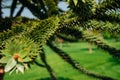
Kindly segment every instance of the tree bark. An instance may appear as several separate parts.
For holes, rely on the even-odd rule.
[[[22,6],[18,12],[15,17],[20,16],[24,9],[24,6]]]
[[[17,0],[13,0],[11,7],[10,16],[11,17],[13,17],[14,12],[17,4]]]
[[[26,0],[19,0],[20,2],[20,4],[21,2],[23,6],[28,8],[32,13],[33,15],[40,19],[42,19],[49,18],[41,11],[41,7],[40,9],[38,6],[36,6],[33,4],[28,0],[24,1]]]
[[[92,53],[93,52],[92,47],[92,43],[89,43],[89,53]]]
[[[0,0],[0,20],[2,17],[2,0]]]

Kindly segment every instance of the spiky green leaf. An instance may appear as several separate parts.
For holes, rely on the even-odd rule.
[[[10,58],[7,63],[5,67],[5,72],[8,72],[16,66],[17,62],[12,58]]]

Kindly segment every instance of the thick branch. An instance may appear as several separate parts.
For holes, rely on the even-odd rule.
[[[40,53],[40,56],[42,61],[45,65],[45,67],[46,67],[48,71],[51,76],[51,77],[53,80],[57,80],[57,78],[54,73],[52,69],[49,64],[48,64],[46,60],[46,56],[43,50],[42,49],[42,53]]]
[[[34,62],[37,66],[44,67],[45,69],[45,65],[41,64],[35,60],[34,59]]]
[[[117,58],[120,58],[120,50],[113,47],[112,47],[104,42],[100,39],[95,36],[88,33],[83,32],[85,33],[83,33],[83,38],[85,41],[94,43],[99,47],[104,50],[109,52],[109,54]]]
[[[115,23],[113,22],[118,23],[120,22],[120,14],[114,13],[116,12],[112,13],[111,11],[111,13],[98,16],[94,15],[93,19],[94,18],[98,20],[104,21],[108,21],[112,23]]]
[[[24,6],[28,8],[33,14],[34,15],[38,18],[43,19],[47,18],[47,16],[42,12],[40,8],[31,3],[27,0],[26,1],[22,0],[19,0],[23,5]]]
[[[13,17],[14,12],[17,4],[17,0],[13,0],[11,7],[10,16],[11,17]]]
[[[107,10],[111,10],[114,9],[115,11],[116,8],[120,8],[120,3],[119,5],[120,1],[120,0],[106,0],[101,3],[99,4],[98,5],[96,9],[96,16],[98,16],[104,14]]]
[[[57,37],[61,38],[66,41],[71,42],[77,42],[78,40],[78,39],[74,37],[76,36],[74,36],[63,34],[58,33],[57,35],[56,33]]]
[[[72,27],[66,27],[60,28],[60,33],[62,33],[68,35],[75,36],[76,39],[78,39],[82,37],[82,35],[78,28],[75,28],[74,26]]]
[[[24,10],[24,6],[21,6],[20,10],[18,12],[15,17],[20,16],[23,10]]]
[[[115,33],[119,34],[120,32],[120,24],[114,23],[115,24],[108,22],[98,21],[94,20],[90,20],[90,21],[83,23],[86,25],[82,27],[87,28],[91,28],[95,30],[104,31],[111,32],[109,33],[115,34]]]
[[[39,0],[39,2],[41,6],[41,8],[45,11],[47,18],[48,16],[47,12],[48,14],[46,7],[46,6],[43,0]]]

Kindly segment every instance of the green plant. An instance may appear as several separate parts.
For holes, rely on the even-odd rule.
[[[9,63],[14,62],[12,66],[6,70],[6,66],[9,64],[5,65],[5,72],[9,71],[15,67],[18,62],[20,63],[27,63],[27,61],[25,62],[23,61],[27,58],[29,59],[28,62],[31,61],[31,57],[30,59],[27,54],[32,55],[30,52],[26,52],[26,54],[22,54],[17,52],[12,53],[8,50],[15,49],[17,48],[15,46],[11,47],[10,45],[13,40],[13,44],[19,46],[18,48],[27,41],[26,38],[30,39],[30,41],[34,40],[33,42],[40,46],[39,47],[38,51],[42,52],[38,53],[42,62],[42,64],[39,63],[34,60],[32,62],[36,63],[41,67],[43,67],[47,69],[53,80],[57,80],[57,78],[49,64],[48,64],[46,59],[46,55],[44,51],[44,47],[46,43],[50,48],[54,51],[63,59],[67,62],[74,68],[83,73],[96,78],[104,80],[113,80],[115,79],[109,76],[100,75],[95,73],[90,72],[86,70],[79,64],[74,60],[65,52],[64,51],[53,44],[55,37],[59,37],[63,39],[63,40],[75,42],[80,40],[80,39],[88,42],[93,43],[102,49],[106,51],[111,55],[118,59],[120,58],[120,50],[116,48],[109,45],[109,44],[105,43],[103,39],[99,38],[98,36],[94,34],[94,31],[102,33],[103,32],[109,32],[112,34],[119,34],[120,32],[119,24],[120,20],[120,16],[119,12],[120,6],[120,0],[99,0],[97,4],[94,0],[67,0],[70,8],[68,12],[66,12],[62,11],[58,6],[57,8],[58,0],[49,0],[51,1],[45,0],[25,0],[27,1],[22,0],[16,1],[18,0],[13,0],[12,4],[10,6],[10,21],[9,23],[9,19],[0,19],[4,21],[0,23],[2,27],[6,26],[8,27],[6,28],[1,28],[0,37],[1,51],[2,53],[1,60],[4,62],[5,60],[2,60],[3,58],[7,56],[4,54],[8,53],[13,58],[9,61],[10,60],[7,60]],[[25,18],[12,18],[17,5],[17,2],[22,5],[22,6],[19,12],[17,13],[21,12],[21,9],[23,9],[23,7],[27,7],[32,13],[32,14],[38,18],[38,19],[33,20]],[[24,35],[25,39],[19,39],[19,34]],[[24,49],[20,48],[20,52],[24,52]],[[20,41],[25,42],[20,45],[16,44],[22,42]],[[14,43],[14,39],[15,41],[17,38],[17,43]],[[27,46],[28,48],[29,44],[29,42],[28,41]],[[7,23],[9,24],[8,26],[5,24]],[[23,68],[22,68],[21,72],[23,72]],[[22,65],[22,67],[25,67],[23,64]],[[5,45],[4,44],[5,41]]]
[[[9,72],[12,73],[15,69],[17,73],[18,70],[19,71],[23,73],[24,73],[24,70],[28,68],[28,63],[32,61],[37,56],[39,52],[39,48],[38,43],[37,45],[34,41],[27,37],[21,36],[17,36],[19,37],[12,37],[12,38],[5,41],[4,44],[4,46],[5,44],[4,49],[1,50],[2,57],[0,61],[0,63],[6,64],[5,67],[5,72]]]

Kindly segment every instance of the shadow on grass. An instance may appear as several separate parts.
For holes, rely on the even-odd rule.
[[[80,50],[84,51],[88,51],[90,49],[88,48],[81,48]],[[98,48],[92,48],[92,50],[98,50]]]
[[[58,77],[58,80],[72,80],[72,79],[60,77]],[[37,80],[53,80],[51,78],[47,77],[48,78],[44,78],[36,79]]]
[[[120,59],[119,59],[112,57],[111,58],[110,57],[108,61],[114,63],[111,65],[120,65]]]

